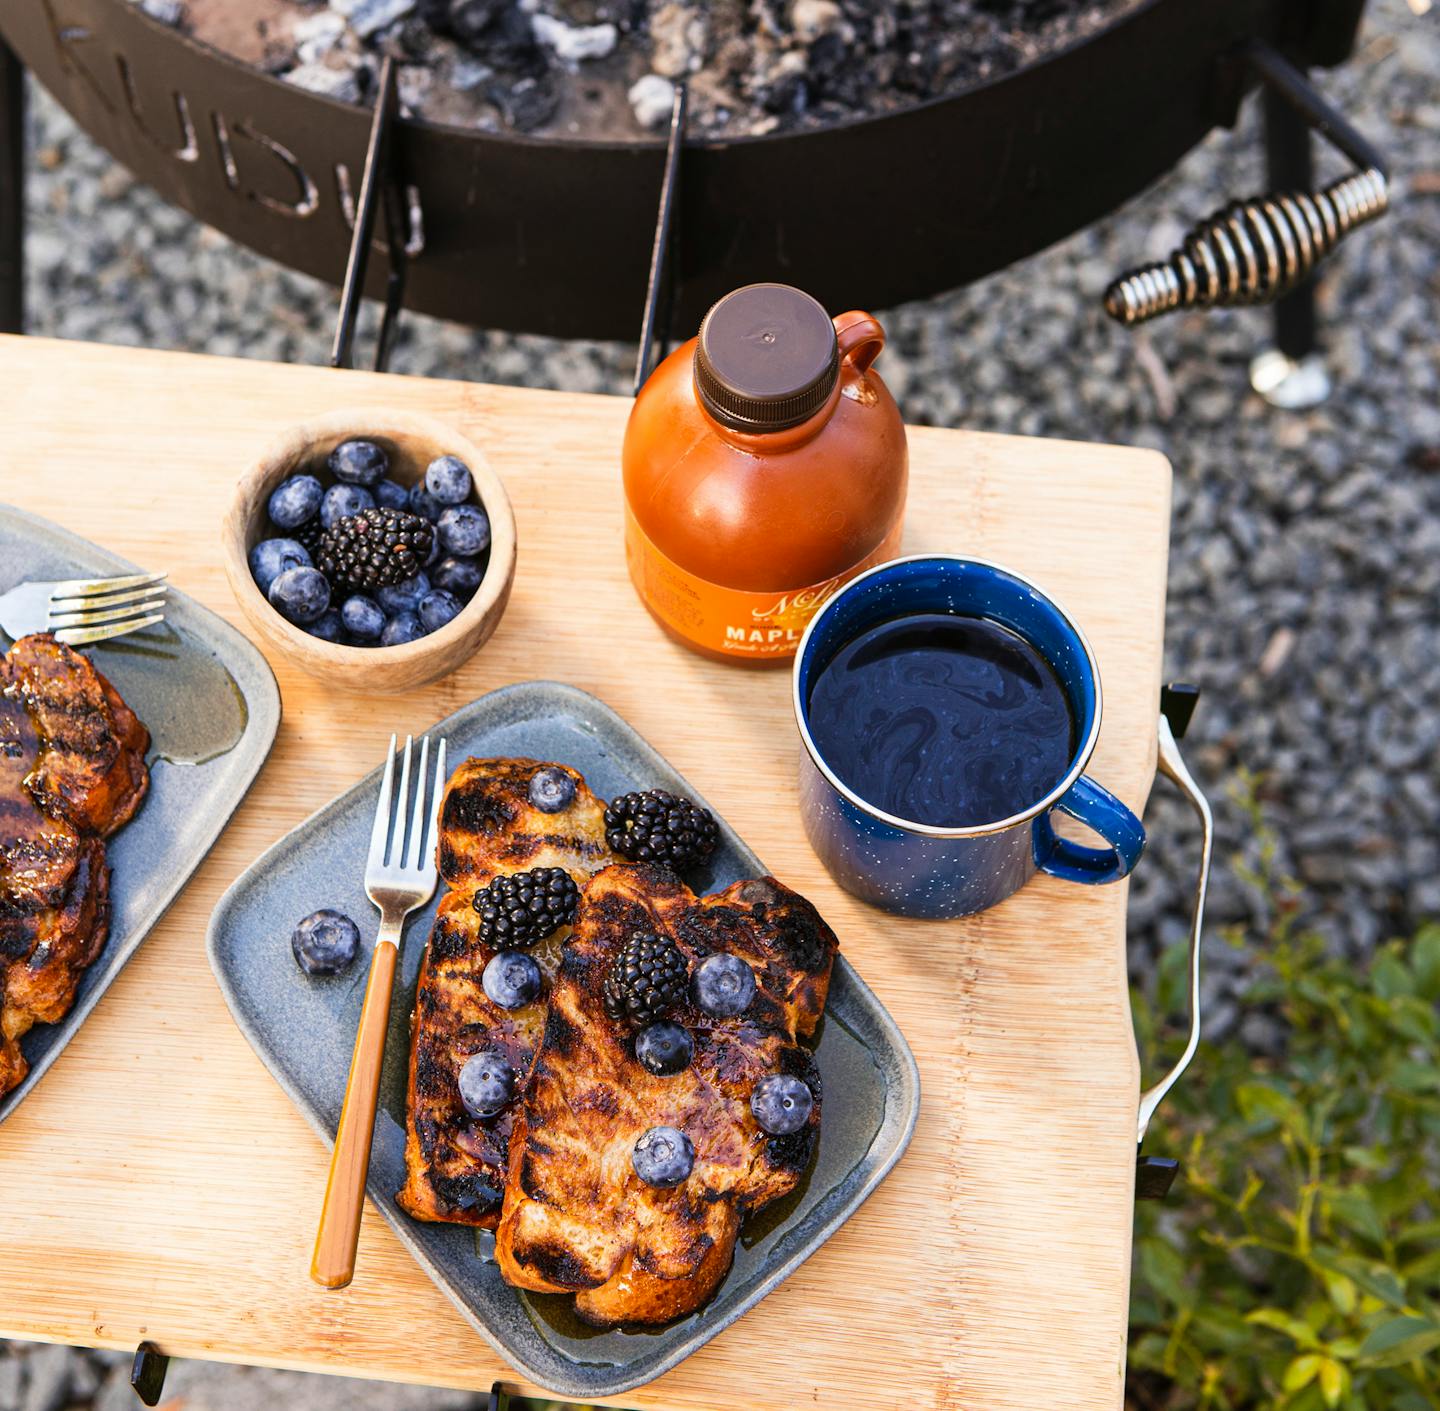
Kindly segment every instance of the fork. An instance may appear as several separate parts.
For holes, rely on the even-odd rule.
[[[430,740],[422,740],[415,795],[406,825],[411,776],[412,738],[406,737],[398,796],[391,816],[397,738],[392,734],[373,827],[365,874],[365,891],[381,915],[342,1108],[311,1267],[311,1279],[326,1288],[344,1288],[353,1278],[392,992],[406,916],[430,900],[437,886],[436,849],[439,808],[445,781],[446,740],[439,740],[429,808],[425,805]]]
[[[163,622],[167,574],[163,572],[96,579],[81,579],[24,583],[0,596],[0,627],[14,641],[31,633],[50,631],[65,645],[84,645],[117,637]]]

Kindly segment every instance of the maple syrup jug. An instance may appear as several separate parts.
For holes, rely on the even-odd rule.
[[[908,470],[906,435],[895,401],[872,366],[884,346],[884,330],[870,315],[851,311],[832,320],[816,300],[790,285],[756,284],[734,291],[711,308],[695,337],[662,361],[641,390],[630,415],[623,446],[627,562],[638,595],[655,618],[686,645],[715,658],[755,664],[791,660],[812,614],[849,578],[899,552]]]

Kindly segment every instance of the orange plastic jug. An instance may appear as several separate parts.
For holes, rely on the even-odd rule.
[[[665,629],[689,646],[713,657],[751,664],[790,660],[813,613],[844,581],[899,551],[908,474],[907,436],[894,399],[872,366],[885,344],[880,323],[860,311],[830,319],[816,299],[788,285],[758,283],[726,295],[705,317],[698,335],[661,362],[639,393],[629,419],[623,447],[627,565],[640,598]]]

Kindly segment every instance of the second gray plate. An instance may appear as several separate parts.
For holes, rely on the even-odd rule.
[[[816,1049],[827,1099],[817,1158],[803,1187],[745,1224],[730,1273],[708,1305],[661,1330],[595,1332],[577,1321],[568,1297],[521,1293],[505,1284],[490,1252],[491,1237],[465,1227],[416,1222],[397,1209],[392,1196],[403,1185],[409,1012],[434,903],[410,919],[393,1007],[368,1184],[370,1197],[415,1257],[486,1341],[522,1374],[558,1395],[579,1400],[621,1393],[661,1375],[750,1309],[839,1228],[870,1194],[905,1151],[919,1111],[919,1079],[913,1056],[891,1017],[843,956],[837,961]],[[288,938],[296,920],[323,906],[355,916],[367,938],[375,935],[375,911],[364,895],[362,873],[379,785],[379,769],[278,842],[233,884],[213,913],[207,940],[211,965],[240,1028],[326,1143],[333,1143],[366,979],[364,958],[346,975],[320,981],[303,975],[293,959]],[[449,741],[450,756],[523,756],[562,762],[580,770],[601,798],[652,786],[699,797],[636,732],[599,700],[572,687],[544,682],[511,686],[484,696],[434,728]],[[767,870],[721,820],[721,842],[706,874],[689,879],[699,893]]]
[[[29,1075],[0,1101],[0,1122],[30,1093],[208,853],[267,758],[280,721],[281,700],[270,666],[248,640],[215,614],[172,587],[162,625],[83,649],[150,730],[150,789],[134,819],[106,842],[112,909],[107,943],[81,979],[72,1009],[59,1023],[36,1025],[21,1042]],[[141,570],[122,558],[46,520],[7,505],[0,505],[0,593],[22,582],[131,574]]]

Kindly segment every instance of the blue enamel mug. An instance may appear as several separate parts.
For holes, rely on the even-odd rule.
[[[1098,885],[1126,877],[1138,860],[1146,840],[1142,824],[1124,804],[1084,774],[1101,731],[1101,686],[1094,654],[1074,619],[1026,578],[993,563],[960,557],[925,555],[891,560],[856,577],[826,602],[809,623],[797,653],[793,681],[794,710],[802,742],[800,796],[804,827],[817,855],[840,884],[866,902],[902,915],[933,918],[961,917],[987,909],[1014,893],[1039,871],[1073,882]],[[984,824],[954,828],[929,825],[888,814],[847,787],[822,757],[809,728],[808,705],[815,679],[838,651],[868,629],[912,614],[948,613],[992,619],[1020,635],[1047,660],[1065,692],[1078,744],[1065,775],[1045,797],[1022,812]],[[1082,822],[1107,844],[1089,847],[1057,834],[1051,819],[1056,810]]]

